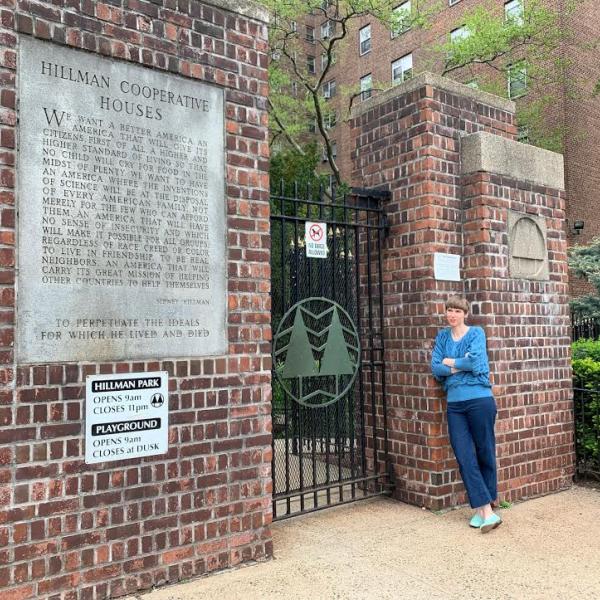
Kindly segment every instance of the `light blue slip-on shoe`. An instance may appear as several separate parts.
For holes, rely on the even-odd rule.
[[[484,520],[480,527],[481,533],[486,533],[496,528],[502,523],[502,519],[497,515],[494,512],[491,516]]]
[[[477,513],[470,519],[469,526],[473,528],[480,528],[483,523],[484,523],[484,519]]]

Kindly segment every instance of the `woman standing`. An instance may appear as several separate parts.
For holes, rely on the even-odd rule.
[[[485,333],[482,328],[464,324],[469,310],[469,303],[463,298],[455,296],[449,298],[446,304],[446,318],[450,327],[441,330],[437,335],[433,349],[431,366],[434,377],[442,384],[447,394],[447,416],[450,441],[456,457],[471,507],[477,509],[470,522],[471,526],[485,533],[497,527],[503,521],[493,512],[491,504],[497,497],[497,476],[494,426],[497,410],[491,390]]]

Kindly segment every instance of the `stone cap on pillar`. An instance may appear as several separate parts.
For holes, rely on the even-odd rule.
[[[261,21],[265,23],[269,23],[270,15],[268,10],[257,2],[252,0],[203,0],[206,4],[248,17]]]
[[[478,132],[461,137],[461,173],[464,175],[482,171],[506,176],[517,180],[529,182],[533,184],[560,190],[565,190],[563,155],[530,145],[518,142],[487,132]]]
[[[511,100],[476,89],[443,76],[428,72],[422,72],[412,78],[370,98],[353,107],[349,118],[357,118],[372,109],[395,98],[427,86],[474,100],[479,103],[511,113],[516,113],[516,104]]]

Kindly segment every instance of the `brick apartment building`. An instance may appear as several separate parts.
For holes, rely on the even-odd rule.
[[[349,182],[351,170],[351,147],[350,132],[346,122],[349,104],[348,96],[339,92],[344,89],[362,89],[365,97],[378,93],[378,88],[401,82],[422,71],[443,72],[442,55],[434,49],[453,37],[464,35],[461,18],[480,3],[495,9],[498,15],[518,15],[527,0],[442,0],[444,4],[426,28],[412,27],[394,35],[376,19],[370,16],[353,21],[344,46],[339,53],[322,90],[336,110],[335,124],[330,127],[333,150],[343,179]],[[586,243],[600,234],[600,217],[594,203],[600,192],[600,172],[597,168],[600,145],[600,95],[593,96],[594,83],[600,79],[600,52],[589,44],[598,38],[600,27],[600,3],[595,0],[584,0],[571,16],[564,10],[567,0],[543,0],[547,7],[559,11],[562,20],[561,27],[571,29],[571,43],[563,45],[560,52],[566,63],[563,76],[565,81],[585,82],[575,97],[564,85],[554,84],[543,91],[554,99],[544,110],[543,119],[548,128],[564,131],[561,150],[564,154],[568,202],[569,244]],[[298,36],[304,40],[307,56],[318,76],[321,60],[318,40],[331,34],[329,23],[321,11],[316,11],[298,25]],[[518,105],[527,102],[530,92],[528,88],[526,75],[520,76],[518,69],[512,82],[505,81],[507,93]],[[469,85],[477,86],[477,69],[466,68],[452,72],[449,76]],[[572,283],[572,293],[578,295],[589,289],[586,283],[575,279]],[[415,10],[416,0],[398,0],[398,10]],[[528,141],[527,130],[521,127],[519,135],[521,141]],[[574,232],[575,221],[583,221],[583,231]],[[327,172],[325,161],[322,169]]]

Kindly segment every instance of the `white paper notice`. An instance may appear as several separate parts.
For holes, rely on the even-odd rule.
[[[460,272],[460,262],[461,256],[457,255],[442,253],[434,253],[434,277],[436,280],[457,281],[461,281]]]

